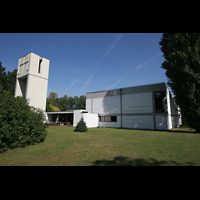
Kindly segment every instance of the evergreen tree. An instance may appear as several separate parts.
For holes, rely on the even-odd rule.
[[[83,116],[80,121],[78,123],[75,129],[76,132],[86,132],[88,130],[85,122],[84,121]]]
[[[166,75],[168,78],[168,86],[171,87],[173,93],[174,93],[177,104],[180,106],[182,114],[190,127],[195,129],[200,134],[200,33],[164,33],[159,44],[161,45],[161,50],[163,53],[166,60],[163,62],[161,67],[166,70]]]

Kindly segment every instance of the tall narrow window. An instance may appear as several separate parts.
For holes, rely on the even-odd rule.
[[[163,105],[163,101],[162,103],[163,97],[162,92],[156,92],[154,93],[155,95],[155,108],[157,113],[159,113],[164,112]]]
[[[39,62],[38,73],[40,73],[41,69],[41,65],[42,59],[40,59]]]

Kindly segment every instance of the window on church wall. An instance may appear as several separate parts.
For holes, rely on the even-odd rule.
[[[164,112],[163,103],[163,93],[161,92],[156,92],[154,93],[155,99],[155,109],[156,113],[160,113]]]
[[[99,116],[99,121],[102,122],[117,122],[117,116]]]

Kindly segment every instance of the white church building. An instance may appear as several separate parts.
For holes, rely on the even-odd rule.
[[[86,95],[86,109],[70,110],[59,112],[46,112],[46,119],[49,123],[54,122],[67,122],[71,124],[75,127],[81,118],[82,116],[88,127],[112,127],[119,128],[142,129],[149,129],[168,130],[174,127],[179,127],[182,123],[181,112],[165,83],[161,83],[117,89],[88,93]],[[45,113],[46,105],[47,89],[48,83],[49,65],[50,61],[47,59],[31,52],[19,59],[18,66],[16,83],[15,96],[23,96],[29,99],[29,105],[42,109]]]

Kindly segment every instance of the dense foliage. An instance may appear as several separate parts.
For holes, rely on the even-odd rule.
[[[50,103],[49,104],[49,100],[47,97],[46,104],[46,112],[53,112],[60,111],[60,109],[58,107],[54,106]]]
[[[85,122],[84,121],[83,117],[82,117],[79,122],[78,122],[76,127],[75,130],[77,132],[86,132],[88,130]]]
[[[165,60],[162,64],[162,68],[166,70],[166,75],[168,78],[168,86],[171,87],[173,93],[174,93],[177,104],[180,106],[182,114],[190,127],[195,129],[196,131],[200,133],[200,33],[164,33],[159,44],[161,45],[161,51],[163,52]]]
[[[58,94],[54,92],[51,92],[48,97],[47,99],[46,110],[47,112],[56,111],[66,111],[68,109],[74,109],[81,108],[85,109],[86,100],[86,96],[84,95],[83,95],[79,97],[77,96],[73,97],[69,97],[66,95],[65,95],[62,97],[58,97]],[[52,107],[51,109],[51,106],[55,106],[54,108]]]
[[[0,60],[0,87],[7,91],[10,91],[11,94],[14,95],[16,82],[17,69],[14,69],[11,73],[9,70],[6,74],[5,69],[6,68],[2,66],[2,62]]]
[[[35,144],[44,141],[48,132],[45,130],[46,126],[44,123],[45,118],[44,113],[40,110],[33,107],[29,106],[27,100],[22,97],[15,97],[9,92],[4,90],[0,87],[0,152],[5,152],[8,148],[23,147],[30,144]]]

